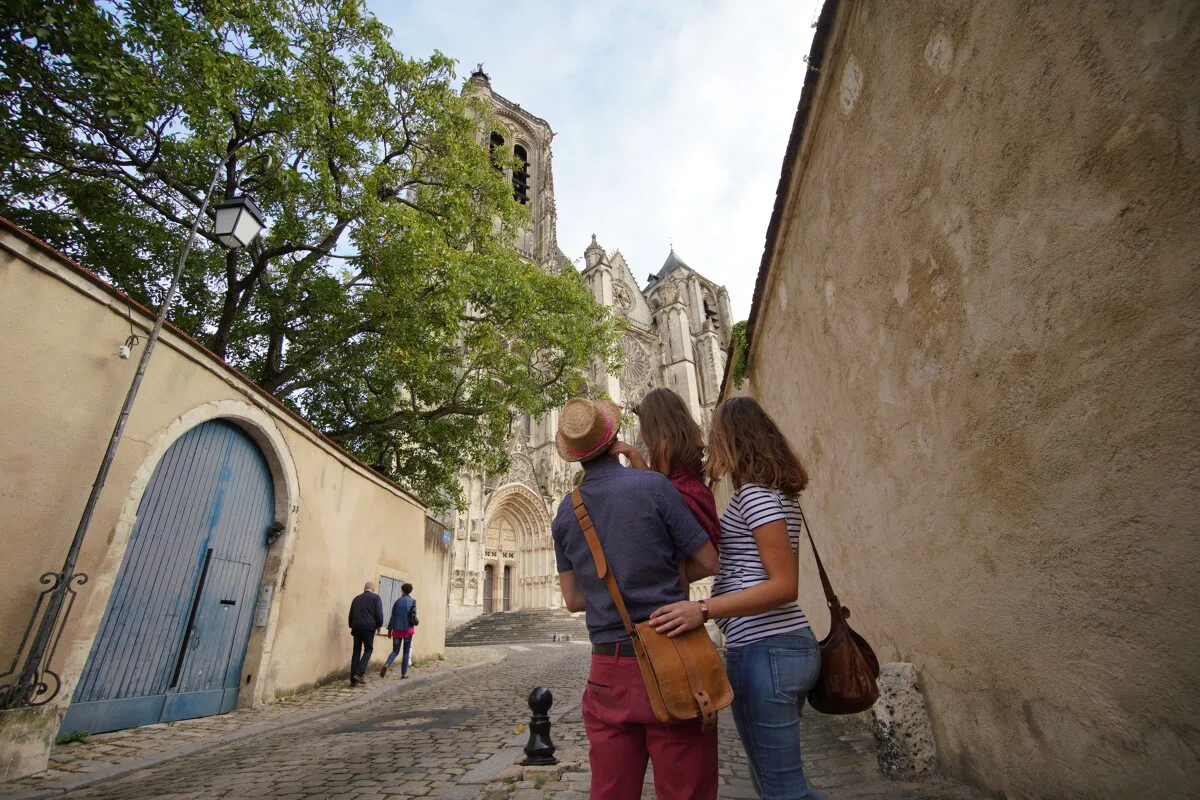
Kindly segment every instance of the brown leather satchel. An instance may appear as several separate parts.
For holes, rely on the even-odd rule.
[[[817,683],[808,694],[809,704],[817,711],[829,714],[851,714],[869,710],[878,698],[877,680],[880,671],[878,660],[872,649],[863,637],[849,627],[846,621],[850,615],[849,609],[841,605],[833,590],[818,553],[803,511],[801,517],[813,550],[831,618],[829,634],[820,642],[821,660],[821,672]]]
[[[672,638],[657,632],[646,622],[632,623],[615,579],[611,572],[579,489],[572,491],[574,510],[589,546],[598,576],[603,579],[630,636],[654,714],[662,723],[678,723],[700,718],[705,731],[711,729],[716,723],[718,710],[727,707],[732,703],[733,691],[716,650],[705,629],[701,627]]]

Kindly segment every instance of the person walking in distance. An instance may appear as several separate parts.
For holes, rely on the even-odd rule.
[[[392,650],[380,672],[380,678],[385,677],[392,664],[402,649],[401,678],[406,678],[410,663],[412,640],[418,622],[415,599],[410,596],[414,586],[405,582],[401,587],[402,595],[394,601],[387,627],[392,641]]]
[[[586,622],[592,644],[592,661],[582,706],[591,770],[591,797],[595,800],[635,800],[640,797],[648,759],[653,761],[657,797],[663,800],[714,800],[718,791],[717,730],[704,731],[699,718],[679,724],[661,724],[655,717],[632,644],[620,614],[603,580],[599,576],[569,494],[562,502],[551,528],[561,591],[568,611],[586,611]],[[691,581],[714,574],[718,565],[716,550],[679,492],[662,473],[623,467],[612,450],[621,426],[621,410],[611,402],[575,398],[567,402],[559,416],[555,447],[565,461],[582,462],[584,475],[579,490],[633,623],[646,621],[655,608],[687,598],[680,581],[679,561]]]
[[[798,498],[809,478],[775,421],[750,397],[735,397],[724,402],[713,415],[707,473],[715,480],[729,474],[735,491],[721,520],[720,568],[708,603],[676,602],[655,611],[649,620],[657,631],[672,637],[700,626],[711,615],[725,635],[727,673],[734,691],[733,717],[748,760],[753,782],[763,800],[821,800],[821,796],[808,785],[801,762],[800,717],[804,701],[820,674],[820,648],[803,611],[798,604],[798,552],[803,520]]]
[[[373,652],[373,642],[376,631],[384,625],[384,619],[382,602],[376,591],[375,582],[368,581],[364,586],[364,591],[352,600],[349,613],[349,625],[353,638],[350,684],[355,685],[366,685],[365,674]]]

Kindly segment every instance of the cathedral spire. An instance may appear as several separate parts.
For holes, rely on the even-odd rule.
[[[591,239],[591,243],[585,251],[585,257],[587,268],[591,268],[597,265],[606,256],[606,252],[603,247],[599,245],[595,234],[593,233]]]

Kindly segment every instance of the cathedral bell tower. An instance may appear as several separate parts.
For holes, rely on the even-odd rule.
[[[510,149],[520,165],[506,170],[506,175],[511,181],[514,199],[527,208],[531,217],[529,227],[518,236],[515,246],[519,253],[553,275],[561,271],[565,258],[557,244],[556,224],[557,220],[551,161],[551,144],[554,134],[548,122],[528,112],[494,91],[481,63],[475,69],[463,88],[463,95],[479,98],[485,102],[493,119],[492,126],[480,126],[480,141],[493,150],[500,148]]]
[[[555,410],[539,418],[517,417],[510,434],[507,471],[498,475],[477,467],[464,470],[457,476],[469,508],[456,512],[448,597],[448,631],[479,615],[522,609],[561,608],[562,602],[550,533],[550,519],[558,500],[570,490],[575,467],[559,459],[554,447]],[[555,205],[550,143],[554,135],[548,123],[495,92],[481,64],[472,73],[462,89],[464,97],[480,100],[487,122],[479,118],[479,145],[512,153],[519,163],[504,169],[515,199],[529,211],[530,221],[512,244],[521,256],[550,273],[559,274],[568,261],[557,245]]]

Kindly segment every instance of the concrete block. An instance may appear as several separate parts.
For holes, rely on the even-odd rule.
[[[505,783],[515,782],[523,779],[524,772],[524,768],[519,765],[511,765],[503,769],[494,776],[493,781]]]
[[[47,768],[50,751],[62,721],[62,708],[57,706],[27,707],[0,711],[0,782],[9,781],[43,771]]]
[[[882,771],[892,778],[906,778],[935,773],[938,767],[936,750],[931,723],[920,687],[916,667],[911,663],[889,663],[882,665],[878,683],[880,695],[871,712],[873,733],[878,744],[878,762]]]
[[[553,781],[557,781],[566,770],[566,764],[560,763],[561,764],[550,766],[523,766],[523,781],[536,781],[540,779],[545,782]]]

